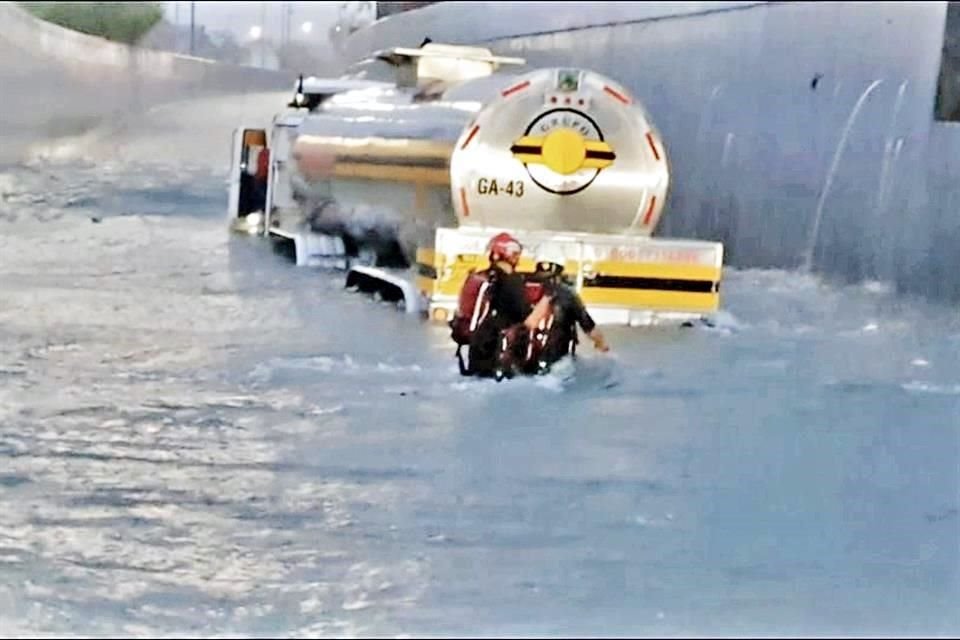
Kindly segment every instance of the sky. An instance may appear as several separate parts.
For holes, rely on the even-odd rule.
[[[195,24],[205,26],[207,30],[229,30],[240,40],[250,39],[252,27],[261,26],[264,37],[280,41],[282,25],[282,15],[287,6],[292,7],[291,21],[291,36],[302,40],[323,42],[327,40],[328,29],[336,22],[341,1],[322,1],[280,2],[235,1],[231,2],[203,1],[195,2]],[[181,25],[190,25],[190,1],[164,2],[166,17],[171,22],[179,21]],[[310,33],[304,33],[303,23],[310,23]]]

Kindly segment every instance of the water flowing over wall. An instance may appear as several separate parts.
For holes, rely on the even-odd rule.
[[[78,133],[104,119],[138,111],[157,103],[214,94],[242,93],[291,88],[295,79],[292,74],[226,64],[119,44],[76,32],[39,20],[11,2],[0,2],[0,134],[3,140],[0,161],[13,161],[28,143],[39,138]]]
[[[424,37],[465,44],[482,43],[503,54],[524,56],[533,65],[574,65],[594,69],[622,81],[646,106],[665,137],[673,165],[673,189],[659,234],[718,239],[726,243],[729,264],[740,267],[806,268],[845,280],[878,279],[893,281],[906,291],[960,301],[960,210],[960,187],[956,186],[960,168],[960,125],[933,121],[947,4],[943,2],[817,3],[696,2],[598,3],[586,7],[581,3],[487,3],[447,2],[388,18],[354,34],[346,45],[349,57],[394,45],[417,46]]]

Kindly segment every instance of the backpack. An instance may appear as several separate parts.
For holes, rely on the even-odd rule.
[[[462,351],[463,347],[469,347],[477,328],[489,316],[492,296],[493,275],[491,271],[470,271],[459,293],[458,306],[453,318],[449,323],[451,330],[451,337],[457,345],[456,355],[461,375],[466,376],[472,375],[473,371],[464,362]]]
[[[469,345],[476,329],[489,313],[492,293],[492,280],[488,271],[477,272],[471,270],[460,292],[458,302],[458,307],[450,323],[452,340],[460,347]]]

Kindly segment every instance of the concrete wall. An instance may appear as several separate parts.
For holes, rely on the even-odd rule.
[[[718,1],[714,2],[683,1],[671,2],[444,2],[382,19],[350,36],[345,44],[346,57],[351,60],[361,58],[370,51],[389,46],[418,46],[426,36],[439,41],[466,43],[574,30],[596,26],[611,25],[741,9],[767,3]]]
[[[15,160],[26,144],[44,137],[78,133],[105,118],[142,109],[156,103],[206,95],[290,89],[295,81],[293,74],[225,64],[118,44],[65,29],[37,19],[11,2],[0,2],[0,133],[3,143],[0,153],[0,161]]]
[[[955,300],[960,299],[958,292],[960,285],[960,123],[935,123],[932,128],[928,146],[926,162],[928,197],[924,207],[913,211],[904,212],[907,223],[914,219],[921,224],[916,233],[922,250],[904,266],[905,277],[911,280],[911,288],[924,291],[935,297]]]
[[[808,261],[816,271],[848,280],[881,279],[894,281],[907,291],[960,301],[960,211],[960,190],[955,186],[960,168],[960,135],[955,127],[932,122],[946,10],[945,2],[633,3],[482,3],[448,2],[385,19],[353,35],[347,45],[350,57],[395,44],[416,45],[427,35],[435,41],[486,43],[498,52],[526,57],[534,65],[578,65],[606,73],[624,83],[649,109],[671,152],[674,184],[660,234],[722,239],[727,244],[729,264],[743,267],[803,267]]]

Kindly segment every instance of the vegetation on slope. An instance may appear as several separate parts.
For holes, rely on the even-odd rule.
[[[21,2],[20,5],[39,18],[72,30],[126,44],[135,44],[153,28],[163,17],[162,3],[158,2]]]

